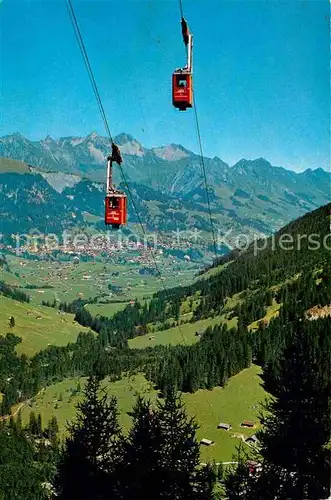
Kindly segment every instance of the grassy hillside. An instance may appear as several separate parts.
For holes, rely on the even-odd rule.
[[[75,347],[77,356],[71,356],[71,350],[64,348],[58,349],[58,357],[48,350],[33,371],[22,373],[36,374],[41,382],[38,389],[45,387],[23,410],[25,422],[31,410],[42,413],[45,425],[54,413],[58,419],[63,434],[66,420],[73,418],[75,405],[81,396],[84,379],[68,379],[55,385],[53,381],[79,374],[88,375],[92,361],[100,364],[104,374],[119,378],[124,371],[135,375],[107,385],[107,393],[118,395],[121,414],[121,423],[127,430],[131,422],[128,413],[138,392],[154,397],[155,393],[142,374],[143,370],[157,388],[164,391],[173,384],[183,392],[183,399],[190,415],[195,416],[199,425],[198,439],[206,438],[215,441],[212,447],[201,447],[201,460],[230,461],[240,440],[256,432],[256,427],[250,430],[243,429],[240,424],[244,420],[258,421],[259,403],[267,396],[260,384],[260,369],[250,363],[253,358],[261,366],[275,366],[287,339],[294,333],[294,322],[288,318],[302,319],[304,325],[305,312],[316,304],[329,305],[330,253],[323,248],[314,252],[306,247],[290,252],[269,248],[255,256],[249,250],[218,270],[211,270],[207,279],[203,278],[184,288],[179,287],[166,293],[160,292],[144,302],[131,304],[122,312],[123,304],[90,304],[86,308],[96,315],[107,310],[108,317],[95,320],[82,309],[78,310],[77,317],[86,325],[91,325],[101,336],[83,339]],[[67,277],[73,283],[79,279],[106,287],[110,281],[137,279],[137,269],[122,267],[123,274],[114,276],[108,267],[101,263],[80,265],[54,263],[26,262],[22,265],[16,262],[19,279],[40,281],[44,278],[56,288]],[[62,342],[63,336],[55,341],[56,323],[62,319],[55,309],[38,307],[35,303],[16,305],[26,313],[20,317],[8,309],[4,317],[14,314],[16,325],[13,331],[21,326],[26,349],[30,340],[48,343]],[[322,236],[329,230],[329,207],[322,208],[287,228],[294,235],[319,231]],[[33,319],[34,323],[45,324],[36,338],[30,336],[37,326],[24,324],[32,316],[26,312],[30,307],[42,317]],[[6,372],[3,383],[4,401],[10,400],[5,411],[20,400],[16,397],[9,398],[13,384],[7,384],[8,376]],[[223,323],[230,327],[238,322],[240,327],[234,332],[218,326]],[[221,421],[232,426],[230,431],[218,430],[217,426]],[[184,322],[179,327],[165,329],[166,325],[173,324],[178,318]],[[214,325],[201,337],[194,334]],[[24,392],[25,400],[38,391]],[[161,326],[165,328],[161,332],[148,330]],[[37,266],[39,274],[34,276],[33,266]],[[89,269],[93,279],[84,277]],[[258,328],[261,319],[265,328]],[[140,331],[150,334],[139,336]],[[185,347],[176,344],[186,343]]]
[[[264,317],[257,320],[248,325],[248,329],[253,331],[258,329],[259,327],[260,322],[261,322],[265,325],[269,324],[270,320],[278,316],[281,305],[277,303],[277,302],[273,297],[273,301],[272,305],[267,307],[266,310],[266,314]]]
[[[209,447],[201,446],[201,460],[231,461],[242,436],[246,437],[255,433],[256,429],[244,429],[240,427],[241,421],[245,419],[256,421],[259,411],[259,403],[264,400],[266,394],[260,385],[259,368],[254,365],[232,378],[225,388],[216,388],[211,391],[200,390],[193,394],[184,394],[183,398],[188,414],[195,417],[199,427],[197,434],[199,440],[205,437],[214,441],[214,445]],[[44,425],[55,415],[58,421],[61,435],[65,435],[66,423],[72,420],[75,415],[75,406],[82,396],[82,391],[86,379],[82,378],[66,380],[48,387],[22,408],[22,418],[24,423],[28,422],[30,412],[41,413]],[[121,424],[127,431],[131,424],[131,418],[127,413],[131,410],[138,393],[153,400],[157,394],[142,375],[129,377],[125,377],[114,383],[105,382],[106,391],[109,396],[114,394],[118,399]],[[219,422],[231,423],[232,427],[230,431],[217,430]]]
[[[0,334],[6,334],[9,329],[9,316],[14,316],[16,325],[11,331],[24,340],[18,347],[18,352],[24,352],[30,356],[43,349],[49,344],[62,345],[75,341],[78,333],[86,329],[73,322],[73,315],[59,315],[56,309],[41,306],[41,302],[71,302],[79,298],[85,299],[95,299],[96,303],[86,304],[86,309],[94,316],[100,315],[111,317],[126,306],[130,300],[138,298],[143,302],[143,298],[151,295],[162,287],[160,280],[153,276],[140,276],[139,271],[140,267],[131,263],[120,265],[104,262],[80,262],[76,265],[71,261],[64,262],[56,261],[45,261],[34,259],[26,259],[13,255],[7,255],[8,270],[4,268],[0,268],[0,280],[25,293],[30,297],[30,304],[25,304],[0,297],[2,314],[0,320]],[[188,282],[194,273],[193,268],[182,272],[183,279]],[[165,282],[167,287],[173,280],[173,274],[169,270],[165,275]],[[109,289],[109,285],[121,288],[122,292],[113,292]]]
[[[77,404],[82,398],[82,391],[87,378],[70,378],[48,387],[22,408],[22,419],[24,423],[28,422],[30,411],[41,413],[44,425],[55,415],[58,421],[61,437],[65,435],[68,421],[69,422],[74,418]],[[126,413],[132,410],[135,399],[135,395],[139,393],[144,396],[153,397],[156,395],[151,386],[141,374],[133,377],[125,377],[118,381],[111,383],[105,379],[104,386],[108,395],[117,397],[119,406],[121,424],[126,430],[131,424],[131,417]]]
[[[0,295],[0,308],[1,312],[0,319],[0,334],[4,335],[9,331],[22,338],[22,342],[17,348],[20,353],[25,353],[30,356],[41,350],[46,348],[49,344],[56,345],[65,345],[76,340],[78,333],[87,329],[74,322],[74,316],[70,314],[60,314],[54,309],[41,306],[35,306],[28,303],[19,302]],[[13,316],[15,320],[15,327],[9,328],[9,316]]]
[[[323,243],[323,239],[327,239],[330,232],[330,224],[331,202],[295,220],[282,228],[273,236],[265,240],[260,240],[250,245],[246,251],[240,253],[227,265],[222,264],[208,271],[207,277],[213,276],[217,278],[222,272],[222,277],[227,275],[250,271],[249,276],[250,280],[264,281],[268,276],[271,282],[274,277],[285,275],[289,277],[299,270],[306,268],[312,263],[316,265],[320,262],[326,261],[329,257],[329,247]],[[314,234],[315,238],[310,239]]]
[[[117,312],[123,310],[127,304],[127,302],[111,302],[106,304],[100,303],[92,304],[88,304],[84,307],[94,316],[98,315],[102,315],[108,317],[114,316],[113,315]]]
[[[130,348],[137,348],[141,349],[147,347],[152,347],[156,345],[162,345],[193,344],[199,341],[200,337],[196,333],[200,334],[208,328],[208,326],[214,326],[218,324],[225,323],[227,324],[229,328],[235,327],[237,322],[236,318],[228,320],[223,316],[216,316],[218,317],[204,319],[193,323],[188,323],[182,324],[179,326],[155,332],[129,339],[128,343]]]
[[[214,441],[214,445],[201,448],[201,455],[203,460],[231,461],[241,440],[255,433],[258,427],[251,429],[242,428],[240,423],[244,420],[254,421],[258,426],[258,415],[261,409],[260,404],[268,396],[260,385],[261,381],[260,377],[261,369],[253,364],[251,367],[232,377],[224,388],[216,387],[212,390],[199,390],[193,394],[184,394],[183,397],[188,413],[195,416],[200,427],[197,433],[199,439],[206,438]],[[231,424],[232,428],[228,431],[217,429],[219,422]]]
[[[30,171],[30,167],[25,163],[17,160],[13,160],[8,158],[0,157],[0,173],[17,173],[22,174],[31,172]]]

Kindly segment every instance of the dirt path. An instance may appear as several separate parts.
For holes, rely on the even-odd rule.
[[[15,412],[10,414],[10,415],[1,416],[0,419],[2,421],[4,421],[16,416],[21,410],[24,406],[30,403],[34,398],[39,396],[45,389],[44,388],[40,390],[36,395],[21,403],[15,411]]]

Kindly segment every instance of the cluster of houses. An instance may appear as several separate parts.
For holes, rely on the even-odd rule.
[[[246,465],[250,475],[254,475],[260,472],[261,468],[261,464],[253,460],[247,460]],[[258,439],[255,434],[247,437],[244,442],[251,446],[258,443]],[[247,420],[243,420],[240,425],[241,427],[246,428],[254,428],[256,424],[255,422]],[[216,428],[223,430],[227,432],[232,428],[231,424],[227,423],[220,422]],[[202,438],[199,445],[209,446],[213,445],[214,441],[206,438]],[[233,462],[228,462],[231,463]]]
[[[56,246],[56,250],[60,253],[70,255],[79,260],[79,255],[94,257],[98,257],[105,253],[110,256],[119,263],[123,256],[124,251],[127,257],[130,256],[129,262],[145,265],[150,264],[150,255],[152,246],[157,249],[158,255],[167,257],[167,251],[172,251],[182,247],[192,247],[192,243],[188,240],[184,240],[180,243],[167,238],[163,238],[158,241],[154,239],[148,242],[136,241],[134,235],[132,240],[128,237],[123,236],[118,239],[109,240],[105,233],[99,237],[94,237],[90,239],[86,236],[83,240],[75,240],[59,242]],[[20,255],[26,252],[44,257],[54,254],[54,247],[41,239],[38,241],[34,241],[31,245],[29,241],[22,241],[19,250]],[[0,249],[6,249],[10,251],[18,251],[11,245],[6,245],[0,244]],[[170,255],[169,259],[174,263],[183,258]],[[186,263],[191,261],[190,255],[184,255],[183,259]],[[199,243],[196,246],[201,247]]]
[[[249,445],[253,445],[257,444],[258,440],[257,436],[255,434],[251,436],[249,436],[245,439],[245,443]],[[247,420],[243,420],[240,425],[244,428],[254,428],[256,424],[254,421]],[[232,428],[231,424],[222,422],[218,424],[217,429],[228,431]],[[211,440],[206,438],[202,438],[200,442],[201,445],[209,446],[214,444],[214,441]]]

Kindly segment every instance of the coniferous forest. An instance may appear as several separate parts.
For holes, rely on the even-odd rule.
[[[0,429],[0,498],[125,499],[145,498],[206,499],[328,499],[330,480],[330,393],[331,317],[326,315],[312,319],[307,312],[312,308],[331,305],[331,253],[326,243],[312,250],[308,235],[316,234],[326,242],[330,229],[330,204],[292,223],[276,235],[276,243],[283,234],[307,235],[294,250],[283,250],[270,239],[266,248],[254,254],[252,247],[233,256],[233,260],[220,264],[219,270],[197,280],[190,286],[157,293],[148,305],[136,302],[110,318],[93,316],[80,303],[61,305],[74,312],[79,323],[90,328],[91,333],[81,333],[75,342],[62,347],[50,346],[30,358],[15,351],[20,339],[11,333],[0,339],[0,382],[2,423]],[[262,366],[264,387],[272,396],[265,405],[260,418],[263,425],[258,432],[259,445],[255,456],[247,457],[239,450],[235,467],[226,470],[212,464],[201,466],[195,420],[189,418],[180,399],[180,392],[191,392],[225,385],[228,379],[253,363]],[[65,442],[59,439],[56,421],[42,422],[38,415],[31,414],[29,425],[23,426],[19,416],[8,419],[12,406],[36,395],[43,387],[72,376],[89,376],[83,402],[79,403],[75,421],[70,424]],[[237,327],[230,329],[221,323],[207,329],[195,345],[158,346],[136,350],[128,348],[128,339],[146,333],[151,322],[161,328],[181,323],[180,309],[183,301],[196,301],[191,321],[214,317],[223,313],[228,298],[240,293],[241,300],[232,308],[231,315],[237,319]],[[117,400],[107,400],[102,388],[102,381],[107,375],[112,380],[120,379],[123,373],[143,372],[162,396],[155,404],[138,397],[132,412],[132,426],[128,435],[124,435],[118,420]],[[280,305],[279,313],[266,322],[261,320],[274,300]],[[246,465],[248,457],[259,464],[259,472],[252,475]],[[248,327],[258,320],[258,329]],[[10,289],[4,288],[3,293],[10,294]]]

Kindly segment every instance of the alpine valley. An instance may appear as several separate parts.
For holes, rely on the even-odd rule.
[[[109,142],[106,138],[93,133],[85,137],[65,137],[55,140],[50,137],[40,141],[31,141],[19,134],[3,136],[0,140],[0,208],[3,236],[17,232],[17,220],[20,220],[19,232],[35,229],[54,232],[75,226],[88,226],[92,224],[99,230],[104,229],[103,219],[106,161],[109,150]],[[243,159],[231,167],[218,157],[204,158],[211,208],[215,229],[221,234],[229,234],[227,247],[238,234],[245,234],[249,237],[269,235],[303,214],[315,209],[329,201],[331,174],[320,168],[297,173],[278,166],[273,166],[264,158],[249,160]],[[134,203],[148,230],[170,234],[175,230],[185,231],[195,229],[210,234],[210,220],[205,188],[201,171],[201,158],[181,145],[174,144],[147,149],[131,136],[123,133],[113,139],[120,147],[124,159],[123,172],[130,186]],[[137,219],[129,201],[129,220],[133,229]],[[115,182],[119,188],[124,187],[120,172],[116,169]],[[204,240],[211,242],[211,235]]]

